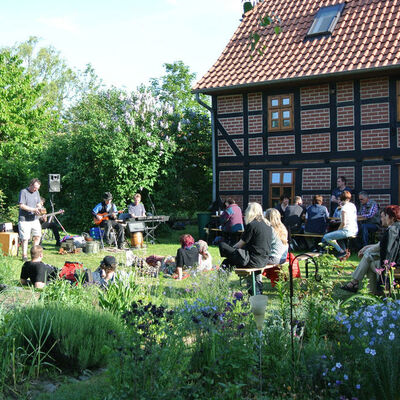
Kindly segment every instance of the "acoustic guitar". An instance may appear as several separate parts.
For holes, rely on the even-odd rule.
[[[100,213],[96,214],[96,217],[94,217],[93,222],[96,225],[100,225],[103,221],[108,220],[109,220],[110,216],[111,216],[115,213],[121,214],[124,210],[120,210],[116,212],[104,213]],[[100,219],[98,218],[99,216],[100,218]]]

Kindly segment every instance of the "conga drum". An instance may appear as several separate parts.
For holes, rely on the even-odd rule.
[[[133,232],[135,233],[131,233],[131,243],[132,247],[138,248],[143,247],[143,233],[141,232]]]

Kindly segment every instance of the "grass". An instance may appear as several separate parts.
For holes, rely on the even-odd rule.
[[[125,252],[111,248],[107,248],[96,254],[87,254],[83,252],[76,254],[67,254],[63,255],[58,253],[58,249],[54,246],[54,241],[44,242],[44,262],[55,266],[61,269],[65,261],[77,261],[83,263],[84,268],[95,270],[99,265],[104,256],[113,254],[121,265],[125,265]],[[197,225],[189,225],[183,230],[173,230],[165,226],[158,235],[156,244],[148,244],[147,248],[137,250],[133,250],[136,255],[146,257],[154,254],[164,256],[171,255],[175,256],[176,252],[179,247],[179,237],[184,233],[189,233],[196,238],[198,237],[198,229]],[[0,282],[14,287],[19,285],[19,279],[21,268],[23,263],[19,257],[8,257],[0,256]],[[337,279],[339,274],[348,275],[350,280],[350,274],[358,264],[358,258],[356,254],[352,254],[348,261],[344,263],[338,261],[337,268],[328,272],[331,279]],[[29,301],[32,297],[32,290],[26,290],[22,294],[20,290],[9,290],[7,296],[12,296],[12,299],[8,298],[8,303],[25,298]],[[209,251],[213,259],[213,264],[220,265],[222,260],[217,246],[209,246]],[[174,288],[184,288],[190,285],[190,278],[183,281],[177,281],[173,279],[168,279],[168,286]],[[264,285],[265,294],[269,295],[272,299],[276,297],[276,291],[268,281]],[[234,287],[239,288],[239,278],[234,274],[230,274],[230,284]],[[337,294],[340,299],[347,298],[349,294],[341,291],[337,289]],[[0,294],[0,305],[4,300],[4,294]],[[301,264],[301,271],[304,276],[304,264]],[[154,280],[150,280],[149,285],[153,284]],[[309,273],[313,274],[313,267]]]

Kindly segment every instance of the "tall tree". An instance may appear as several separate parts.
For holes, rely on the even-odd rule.
[[[84,71],[78,71],[70,68],[62,57],[60,52],[51,46],[45,47],[41,47],[39,38],[32,36],[27,40],[16,44],[10,48],[3,49],[3,51],[9,51],[23,60],[26,73],[30,74],[32,81],[36,84],[42,84],[41,102],[44,104],[52,103],[59,113],[64,113],[66,109],[79,100],[84,95],[101,87],[101,82],[95,73],[91,65],[87,65]]]
[[[38,172],[36,161],[38,153],[51,132],[57,131],[58,123],[58,116],[52,109],[54,103],[41,101],[43,92],[43,85],[35,83],[30,75],[23,68],[21,59],[7,51],[2,51],[0,55],[0,156],[2,160],[0,167],[0,185],[9,202],[16,202],[18,190],[27,183],[28,179]]]
[[[144,188],[152,188],[158,177],[164,173],[166,164],[175,146],[174,140],[169,136],[169,131],[172,107],[166,103],[161,104],[148,90],[128,94],[121,90],[114,88],[106,91],[90,94],[70,110],[66,134],[58,135],[43,155],[42,167],[52,171],[58,170],[62,175],[63,197],[59,205],[67,210],[65,218],[80,222],[82,228],[87,227],[91,216],[90,211],[106,191],[111,191],[116,202],[122,208],[135,192]]]

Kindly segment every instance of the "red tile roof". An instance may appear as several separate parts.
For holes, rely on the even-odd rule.
[[[246,15],[223,52],[212,67],[192,89],[196,92],[208,92],[217,91],[221,88],[238,88],[242,86],[255,86],[287,80],[293,80],[340,73],[345,71],[360,72],[369,69],[400,67],[400,0],[347,0],[346,4],[332,35],[305,40],[306,35],[318,10],[323,6],[343,3],[343,0],[264,0]],[[273,13],[281,19],[282,32],[277,36],[270,25],[262,31],[258,26],[259,18]],[[263,55],[250,51],[249,33],[256,31],[263,34],[259,42],[266,46]]]

